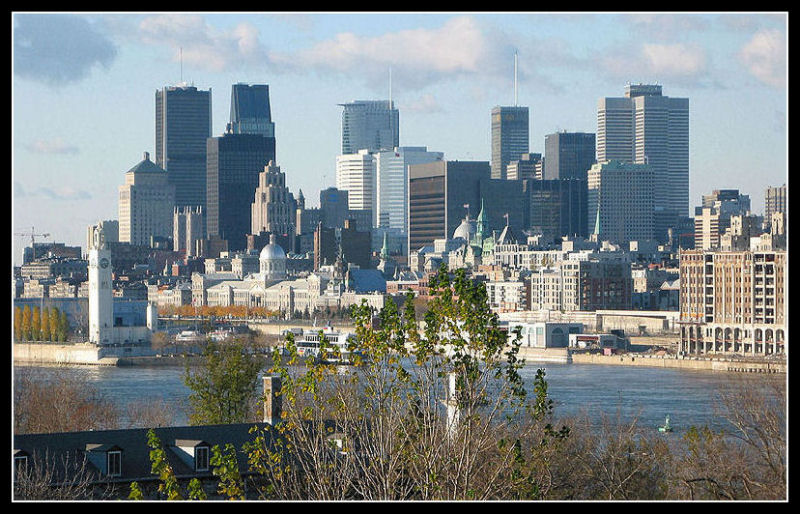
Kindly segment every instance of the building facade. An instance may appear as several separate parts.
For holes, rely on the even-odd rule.
[[[169,183],[168,173],[150,160],[149,153],[145,152],[144,159],[125,174],[125,184],[119,187],[119,202],[118,206],[119,224],[119,241],[135,245],[150,246],[152,237],[173,237],[173,212],[176,194],[174,186]]]
[[[592,133],[581,133],[557,132],[545,136],[545,149],[544,174],[542,178],[548,180],[570,178],[574,178],[586,180],[588,171],[595,162],[596,144],[596,136]]]
[[[680,305],[681,351],[692,354],[732,353],[746,355],[772,355],[785,353],[787,261],[785,251],[739,251],[731,252],[693,250],[680,252]]]
[[[399,146],[399,112],[394,106],[393,101],[356,101],[339,105],[344,108],[342,115],[342,155],[355,154],[364,149],[371,151],[390,150]]]
[[[196,245],[197,241],[203,239],[205,235],[204,219],[202,207],[176,207],[173,216],[173,250],[177,252],[183,252],[185,256],[190,257],[197,254],[197,250]]]
[[[251,234],[258,234],[266,232],[273,234],[284,234],[293,239],[295,233],[294,220],[294,205],[291,194],[285,184],[285,173],[281,172],[280,168],[271,161],[258,176],[258,183],[251,206]]]
[[[204,91],[185,84],[161,88],[155,92],[155,141],[156,155],[155,164],[166,170],[169,182],[175,189],[175,205],[179,207],[188,206],[193,207],[206,206],[206,141],[212,134],[212,90]]]
[[[598,240],[608,240],[618,244],[624,244],[634,240],[654,240],[654,226],[653,221],[654,207],[655,173],[649,165],[617,161],[607,161],[593,165],[588,174],[587,209],[587,225]]]
[[[342,191],[348,191],[348,208],[356,210],[368,210],[373,213],[371,226],[376,226],[376,163],[370,150],[362,149],[356,153],[336,156],[336,188]]]
[[[258,134],[241,134],[227,133],[219,137],[207,138],[207,216],[206,223],[208,236],[217,236],[228,241],[229,250],[243,250],[246,246],[246,236],[251,230],[251,206],[259,179],[259,175],[270,162],[275,160],[275,139]]]
[[[529,107],[511,106],[495,106],[491,112],[491,179],[507,179],[507,166],[510,162],[520,159],[523,154],[529,153]]]
[[[271,113],[269,93],[269,86],[264,84],[249,85],[241,83],[232,84],[230,120],[227,131],[236,134],[258,134],[268,138],[275,138],[275,125],[271,117]]]
[[[524,153],[519,158],[508,163],[506,167],[506,179],[511,180],[521,180],[530,179],[541,180],[543,177],[543,167],[544,161],[540,153]]]

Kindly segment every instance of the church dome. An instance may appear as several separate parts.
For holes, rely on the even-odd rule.
[[[269,261],[280,260],[286,260],[286,255],[282,247],[275,242],[275,238],[274,234],[270,234],[270,243],[263,248],[260,253],[259,258],[260,261],[269,260]]]
[[[460,238],[469,243],[475,233],[475,227],[469,220],[465,218],[459,226],[455,230],[452,235],[452,239]]]

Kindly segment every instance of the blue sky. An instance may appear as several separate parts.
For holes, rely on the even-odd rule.
[[[788,19],[786,13],[397,13],[13,13],[12,146],[13,232],[35,230],[52,234],[50,239],[84,247],[86,226],[101,219],[117,219],[118,187],[123,184],[125,172],[141,160],[143,151],[154,153],[154,90],[181,80],[180,47],[183,55],[183,79],[213,93],[213,135],[221,135],[228,120],[231,84],[238,82],[269,84],[277,142],[277,159],[292,192],[302,189],[310,205],[318,204],[318,191],[335,183],[335,157],[341,149],[341,102],[388,98],[388,68],[392,68],[392,97],[400,112],[400,144],[442,151],[451,160],[490,160],[490,111],[493,106],[514,104],[513,53],[519,52],[518,104],[531,108],[531,151],[544,152],[544,136],[557,130],[596,132],[596,106],[599,98],[622,95],[626,82],[661,83],[665,95],[690,98],[690,205],[712,189],[737,188],[751,196],[753,211],[763,211],[764,188],[787,182],[787,61]],[[19,262],[24,239],[14,236],[14,259]]]

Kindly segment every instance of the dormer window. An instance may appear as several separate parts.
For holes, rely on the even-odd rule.
[[[118,450],[107,452],[107,472],[108,476],[115,477],[121,476],[121,466],[122,452]]]
[[[195,448],[195,471],[209,471],[209,446],[199,446]]]

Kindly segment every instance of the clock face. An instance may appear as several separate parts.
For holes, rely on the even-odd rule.
[[[104,269],[108,267],[109,263],[108,259],[106,258],[102,258],[99,262],[100,267]]]

